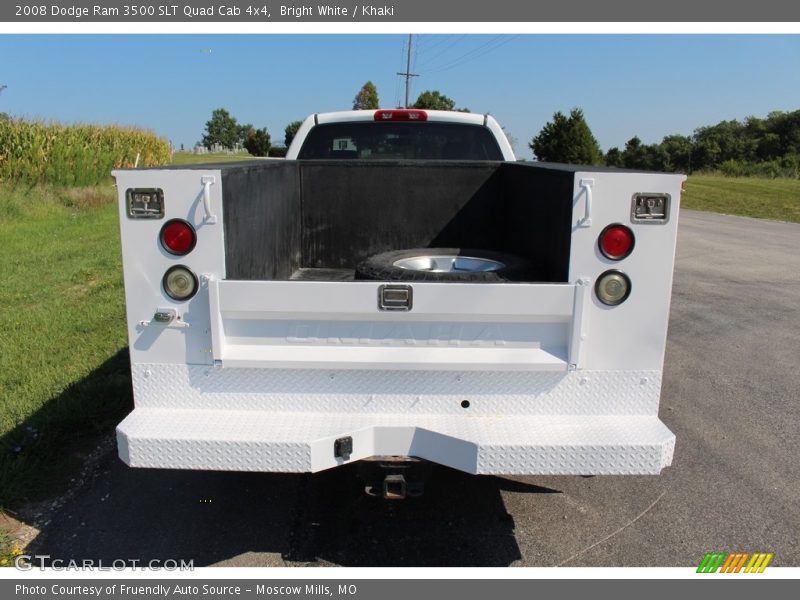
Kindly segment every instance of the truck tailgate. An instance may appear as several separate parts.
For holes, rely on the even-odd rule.
[[[374,368],[404,370],[568,370],[570,348],[577,351],[578,341],[572,345],[573,324],[580,321],[582,286],[569,284],[541,284],[487,285],[419,283],[404,286],[413,297],[413,311],[376,311],[383,284],[379,282],[215,281],[208,282],[213,360],[222,367],[319,368],[353,369]]]

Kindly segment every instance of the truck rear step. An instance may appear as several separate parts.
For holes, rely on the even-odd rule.
[[[352,461],[386,455],[413,456],[473,474],[656,474],[671,463],[675,437],[656,416],[628,416],[474,415],[459,417],[448,415],[409,415],[282,413],[259,411],[151,409],[137,408],[118,427],[117,434],[121,457],[128,465],[137,467],[282,472],[316,472]],[[334,455],[335,440],[352,436],[352,453],[348,461]]]

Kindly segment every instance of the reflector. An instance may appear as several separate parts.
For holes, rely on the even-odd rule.
[[[164,224],[160,232],[160,239],[162,247],[171,254],[176,255],[183,255],[187,254],[193,250],[196,244],[196,234],[192,225],[185,221],[180,219],[173,219]]]
[[[621,260],[629,255],[633,249],[635,241],[633,233],[628,227],[620,224],[611,224],[602,231],[598,239],[599,248],[601,252],[605,257],[616,261]]]

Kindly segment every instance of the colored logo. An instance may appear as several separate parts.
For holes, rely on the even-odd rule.
[[[696,573],[715,573],[718,571],[721,573],[763,573],[766,568],[771,561],[774,555],[773,553],[733,553],[715,552],[713,553],[706,553],[697,569]]]

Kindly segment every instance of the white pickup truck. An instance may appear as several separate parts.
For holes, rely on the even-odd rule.
[[[288,472],[314,472],[360,461],[384,469],[371,491],[391,499],[413,494],[408,465],[436,463],[474,474],[656,474],[671,463],[675,438],[658,417],[682,176],[555,164],[517,162],[497,122],[489,116],[431,111],[391,109],[313,115],[302,124],[285,160],[114,171],[118,188],[127,315],[135,408],[118,427],[119,456],[132,467]]]

